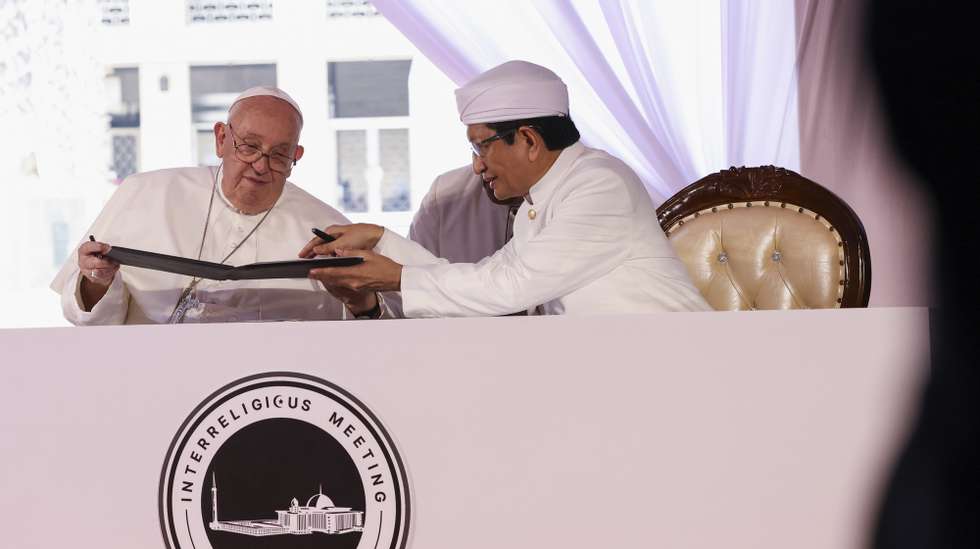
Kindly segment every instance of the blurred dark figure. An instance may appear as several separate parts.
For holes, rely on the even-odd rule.
[[[923,395],[919,417],[895,467],[883,500],[874,537],[875,548],[980,548],[980,369],[980,275],[970,266],[980,259],[980,149],[978,109],[980,102],[980,49],[975,42],[980,29],[966,11],[970,3],[928,3],[905,0],[871,0],[867,14],[868,53],[894,143],[901,156],[919,176],[936,203],[936,226],[934,282],[939,303],[931,319],[932,361],[931,377]]]

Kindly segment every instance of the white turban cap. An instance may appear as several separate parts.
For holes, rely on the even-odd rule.
[[[253,97],[262,96],[268,96],[277,98],[287,103],[299,114],[301,122],[303,121],[303,115],[297,103],[287,93],[276,87],[264,86],[256,86],[246,90],[236,97],[229,109],[242,100]]]
[[[466,125],[550,116],[567,116],[569,111],[567,88],[560,78],[547,68],[524,61],[508,61],[479,75],[455,91],[460,120]]]

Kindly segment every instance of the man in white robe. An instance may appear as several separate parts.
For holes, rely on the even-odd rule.
[[[349,309],[312,279],[283,279],[232,281],[199,280],[190,292],[183,291],[195,282],[189,276],[119,265],[101,255],[109,251],[110,244],[231,265],[293,259],[296,248],[309,239],[311,228],[347,222],[343,215],[285,180],[294,164],[304,155],[298,143],[303,117],[296,102],[279,89],[260,87],[245,91],[231,106],[227,122],[215,123],[216,153],[222,160],[221,168],[201,167],[169,169],[133,175],[121,184],[87,233],[98,237],[96,242],[85,241],[63,266],[50,287],[61,294],[64,316],[75,325],[133,324],[150,323],[340,319],[364,313],[380,316],[382,312],[374,294],[340,295],[349,301]]]
[[[414,216],[409,231],[409,239],[420,244],[436,257],[443,258],[453,263],[475,263],[491,255],[504,246],[513,234],[513,224],[516,212],[523,199],[519,198],[506,201],[497,200],[478,174],[474,172],[470,164],[438,175],[422,200],[419,209]],[[385,303],[394,316],[404,316],[401,306],[401,299],[398,293],[386,294]]]
[[[452,263],[475,263],[491,255],[504,246],[512,236],[514,216],[523,199],[507,201],[497,201],[484,185],[481,177],[474,172],[470,164],[439,175],[433,182],[428,192],[423,198],[410,226],[409,238],[420,244],[435,256],[446,259]]]
[[[621,161],[604,152],[584,147],[578,140],[578,132],[569,118],[567,88],[556,75],[543,67],[514,60],[487,71],[456,91],[458,108],[473,150],[473,167],[500,200],[524,196],[524,203],[516,214],[513,239],[492,256],[474,264],[452,263],[435,257],[423,247],[382,228],[370,225],[334,226],[326,231],[340,238],[328,244],[314,240],[301,250],[301,257],[330,253],[365,257],[365,263],[354,267],[311,271],[326,287],[357,291],[401,290],[405,317],[502,315],[524,310],[539,314],[580,314],[710,310],[660,228],[651,199],[634,172]]]

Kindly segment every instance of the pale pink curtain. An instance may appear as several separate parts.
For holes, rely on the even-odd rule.
[[[799,66],[799,109],[801,170],[804,175],[831,189],[848,203],[860,216],[868,234],[873,266],[871,306],[929,305],[933,303],[928,283],[932,208],[926,197],[913,182],[912,176],[891,150],[869,70],[863,58],[862,25],[863,2],[851,0],[796,0]]]

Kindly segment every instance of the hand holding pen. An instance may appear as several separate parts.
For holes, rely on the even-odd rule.
[[[93,235],[89,235],[89,241],[83,243],[78,249],[78,266],[82,276],[90,282],[99,286],[107,287],[112,281],[119,268],[119,263],[103,256],[111,249],[110,245],[96,241]]]
[[[366,224],[352,224],[350,225],[332,225],[323,230],[313,228],[313,233],[317,236],[307,243],[299,253],[299,257],[309,259],[321,255],[334,256],[338,250],[370,250],[374,248],[384,233],[384,228],[376,225]]]
[[[119,263],[104,256],[111,249],[110,245],[96,241],[91,234],[88,241],[82,243],[77,250],[77,264],[82,277],[79,288],[83,309],[88,312],[96,305],[107,292],[114,279],[119,268]]]

